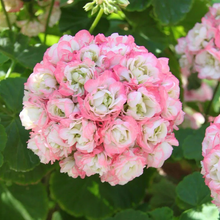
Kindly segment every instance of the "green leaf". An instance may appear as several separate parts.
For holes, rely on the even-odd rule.
[[[27,186],[23,186],[13,185],[7,188],[2,184],[0,184],[0,219],[21,220],[42,220],[46,219],[47,214],[48,210],[48,201],[47,197],[46,190],[42,184],[33,185]]]
[[[193,3],[191,10],[187,13],[186,17],[180,22],[177,24],[183,26],[186,32],[187,32],[194,27],[194,26],[198,21],[199,23],[201,22],[201,18],[208,12],[208,4],[209,0],[194,0]],[[199,7],[199,11],[198,9]]]
[[[220,110],[220,86],[219,86],[213,100],[212,107],[213,111],[219,114]]]
[[[183,153],[185,158],[188,159],[193,159],[197,161],[198,162],[202,160],[203,159],[202,154],[202,142],[204,138],[205,132],[206,129],[208,125],[206,124],[200,128],[191,132],[191,135],[188,135],[185,139],[183,143]]]
[[[3,165],[0,169],[0,180],[6,181],[10,181],[19,184],[24,185],[31,184],[35,184],[39,182],[42,178],[54,168],[54,166],[50,165],[51,164],[47,165],[41,164],[37,166],[32,170],[27,172],[17,172],[13,170],[10,169],[7,164],[3,164]]]
[[[175,135],[175,136],[179,142],[179,146],[178,147],[174,147],[172,154],[172,158],[175,160],[179,160],[183,159],[184,155],[183,154],[183,145],[184,141],[188,136],[192,134],[193,130],[189,128],[183,129],[184,128],[180,128],[180,129],[176,131],[176,130],[174,131]]]
[[[128,29],[128,23],[122,20],[112,19],[110,21],[109,19],[110,25],[110,26],[108,30],[105,34],[106,36],[110,36],[113,33],[118,33],[120,35],[128,35],[132,34],[130,30],[125,31],[127,30],[124,29]]]
[[[9,78],[0,82],[0,95],[4,101],[7,108],[11,110],[15,114],[20,112],[22,109],[22,101],[24,93],[24,83],[28,80],[24,78]]]
[[[29,68],[32,69],[33,69],[35,65],[43,60],[43,56],[46,51],[47,47],[43,45],[39,45],[35,46],[30,46],[27,48],[21,53],[16,57],[17,61],[24,66]]]
[[[7,140],[7,135],[4,127],[2,127],[4,126],[0,124],[0,167],[2,166],[3,162],[3,158],[2,151],[4,150]]]
[[[151,220],[151,218],[149,218],[147,214],[143,212],[134,210],[125,210],[127,211],[123,211],[117,214],[116,215],[116,216],[110,218],[104,219],[107,220]]]
[[[2,64],[6,62],[9,58],[0,52],[0,64]]]
[[[9,118],[9,122],[8,120],[8,116],[2,115],[0,113],[0,117],[2,117],[2,124],[5,125],[6,131],[8,136],[8,140],[4,151],[4,155],[5,161],[7,161],[11,169],[15,170],[16,171],[28,171],[32,169],[37,165],[39,164],[39,159],[31,150],[27,149],[27,145],[26,143],[29,138],[29,132],[25,130],[21,124],[20,120],[17,115],[17,117],[13,118],[13,117]]]
[[[109,20],[105,19],[107,18],[102,17],[100,20],[98,25],[97,25],[92,33],[92,35],[96,35],[100,33],[102,33],[106,36],[109,36],[105,34],[108,32],[108,31],[110,27],[110,23]],[[90,19],[90,23],[91,22],[89,25],[89,28],[92,24],[93,20]],[[113,31],[111,34],[114,33]],[[76,34],[74,33],[73,33],[74,35]]]
[[[151,204],[152,208],[156,208],[166,206],[168,206],[172,208],[175,206],[176,193],[175,190],[175,185],[171,182],[165,179],[162,179],[160,182],[153,185],[151,191],[152,197],[150,201],[150,206]]]
[[[170,208],[166,207],[162,207],[164,208],[159,208],[152,211],[148,213],[152,220],[173,220],[174,216],[173,217],[173,212]]]
[[[28,37],[20,34],[16,36],[14,45],[11,41],[11,39],[10,37],[14,35],[14,33],[8,30],[7,31],[1,32],[0,39],[0,50],[3,54],[12,59],[14,59],[15,55],[16,54],[23,51],[28,45]]]
[[[202,177],[201,173],[197,172],[195,172],[187,176],[177,185],[176,190],[177,196],[179,199],[181,203],[179,205],[184,209],[197,207],[203,204],[211,201],[210,192],[209,188],[205,185],[204,179]]]
[[[142,203],[136,207],[136,210],[139,210],[145,212],[152,210],[151,209],[149,202],[144,202],[146,203]]]
[[[127,19],[129,23],[132,27],[137,28],[135,27],[140,27],[146,25],[151,25],[156,24],[156,22],[150,15],[151,11],[152,10],[148,8],[143,11],[141,12],[134,12],[124,11],[125,17],[126,15],[126,21]]]
[[[54,212],[52,216],[52,220],[86,220],[86,219],[82,217],[83,218],[75,218],[72,216],[61,210],[59,211]]]
[[[77,178],[77,180],[67,176],[66,174],[54,173],[51,177],[50,185],[50,189],[52,196],[58,203],[62,209],[71,214],[77,217],[84,216],[94,218],[96,219],[106,217],[113,213],[113,207],[109,206],[107,201],[100,195],[100,185],[97,181],[97,178],[93,177],[82,179]]]
[[[39,164],[39,158],[31,151],[27,147],[26,143],[29,138],[29,132],[25,130],[21,124],[19,117],[19,113],[22,109],[22,100],[24,92],[24,82],[27,80],[23,78],[9,78],[0,82],[0,98],[3,101],[6,108],[3,108],[3,104],[1,107],[4,111],[4,113],[0,113],[1,123],[5,128],[7,133],[8,139],[4,152],[4,158],[8,163],[10,168],[17,171],[27,171],[32,169]]]
[[[9,31],[3,31],[0,37],[0,52],[4,54],[4,55],[27,68],[33,69],[33,68],[36,64],[42,60],[44,52],[46,51],[47,47],[43,45],[31,46],[29,46],[29,39],[28,37],[21,34],[17,34],[15,37],[15,41],[11,43],[10,35],[15,35],[14,31],[13,33]]]
[[[129,0],[130,4],[127,6],[125,10],[130,11],[142,11],[146,9],[151,3],[152,0]]]
[[[145,171],[143,175],[135,179],[127,184],[123,186],[116,186],[112,187],[107,183],[101,183],[101,182],[98,176],[92,176],[88,178],[82,179],[79,178],[75,179],[69,177],[65,174],[55,173],[51,176],[50,185],[50,190],[53,197],[58,203],[62,209],[71,214],[77,217],[84,216],[88,218],[97,219],[106,217],[112,214],[117,210],[130,208],[137,204],[142,200],[145,195],[145,189],[150,177],[153,174],[151,169]]]
[[[168,0],[164,1],[158,0],[152,0],[152,3],[154,7],[154,11],[155,15],[160,22],[164,25],[172,25],[176,24],[186,16],[186,15],[190,10],[192,6],[193,0]]]
[[[169,36],[165,35],[157,25],[156,21],[150,16],[151,11],[149,8],[142,12],[125,12],[125,14],[128,20],[129,24],[133,27],[132,32],[132,34],[135,39],[136,44],[140,46],[145,46],[148,50],[156,55],[162,52],[168,45],[169,40]]]
[[[198,73],[192,73],[194,74],[190,74],[189,78],[188,76],[188,81],[187,90],[195,90],[200,88],[202,83],[202,80],[198,78]]]
[[[95,18],[90,18],[83,8],[83,6],[81,2],[80,3],[73,6],[74,7],[61,8],[61,17],[59,23],[59,27],[61,32],[67,31],[70,30],[72,35],[74,35],[79,31],[83,29],[89,29],[92,23]],[[102,17],[99,22],[99,25],[95,28],[93,33],[94,35],[100,33],[105,33],[108,29],[110,25],[108,20],[106,18]]]
[[[0,154],[0,167],[1,167],[4,161],[4,158],[2,154]]]
[[[205,204],[200,207],[195,209],[191,209],[187,210],[180,216],[180,220],[217,220],[219,216],[219,212],[217,208],[214,204]]]
[[[213,4],[216,3],[220,3],[220,0],[211,0],[211,1]]]
[[[63,32],[69,30],[75,30],[75,32],[76,32],[82,29],[89,29],[90,19],[87,14],[83,9],[83,8],[78,6],[78,4],[76,5],[74,5],[74,7],[61,8],[61,16],[59,22],[59,28],[61,32]]]

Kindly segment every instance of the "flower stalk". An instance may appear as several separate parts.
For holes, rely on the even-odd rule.
[[[103,14],[104,11],[101,7],[96,17],[89,30],[90,33],[92,33],[99,22]]]
[[[11,31],[12,31],[12,27],[10,22],[8,14],[5,8],[5,5],[3,0],[0,0],[1,2],[2,8],[6,18],[7,24],[10,30]]]
[[[13,59],[11,63],[11,64],[5,76],[5,79],[8,78],[14,69],[16,63]]]
[[[44,44],[46,44],[47,35],[49,23],[52,12],[52,11],[54,4],[55,0],[52,0],[48,15],[46,23],[45,31],[44,40]]]
[[[205,123],[209,122],[208,121],[208,118],[211,107],[214,99],[219,87],[220,83],[218,80],[218,83],[213,93],[212,99],[211,99],[205,112]]]

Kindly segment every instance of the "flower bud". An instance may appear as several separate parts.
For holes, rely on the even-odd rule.
[[[87,3],[84,7],[85,11],[87,11],[92,10],[91,14],[93,14],[97,12],[99,7],[103,10],[105,14],[116,13],[121,8],[125,8],[129,3],[129,1],[127,0],[93,0],[93,2],[91,2]]]

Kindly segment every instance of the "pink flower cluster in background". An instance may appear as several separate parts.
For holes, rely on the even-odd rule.
[[[202,166],[202,170],[201,172],[204,176],[206,185],[210,188],[211,192],[211,196],[213,197],[213,203],[216,204],[219,209],[220,209],[220,184],[219,186],[220,178],[220,162],[219,164],[220,158],[220,114],[219,116],[215,118],[214,122],[206,129],[205,137],[202,144],[202,154],[204,158],[202,162],[201,161]]]
[[[198,73],[198,77],[201,79],[220,79],[220,4],[216,3],[211,7],[209,8],[209,12],[202,18],[201,23],[196,23],[194,27],[188,32],[187,36],[182,38],[178,39],[178,44],[176,48],[177,53],[181,55],[180,62],[181,70],[183,75],[188,77],[189,75],[194,73]]]
[[[50,8],[52,1],[50,0],[43,0],[33,1],[26,3],[20,0],[3,0],[5,5],[6,11],[9,12],[9,19],[11,23],[12,24],[16,23],[16,24],[20,29],[21,27],[21,33],[30,37],[37,36],[40,32],[44,32],[45,31],[46,23]],[[56,24],[59,19],[61,15],[60,5],[60,1],[56,0],[54,3],[49,22],[49,27],[51,27]],[[5,28],[7,28],[7,24],[5,16],[3,12],[0,12],[0,29]],[[31,19],[19,20],[18,18],[19,13],[16,14],[15,12],[20,12],[21,10],[23,14],[27,13],[33,13],[31,15],[29,14],[26,17],[31,17]],[[25,17],[24,14],[22,17]],[[31,12],[30,12],[30,8],[31,8]]]
[[[197,89],[187,90],[187,85],[185,85],[184,90],[184,100],[187,102],[199,101],[200,102],[209,101],[211,100],[213,95],[213,91],[212,89],[207,83],[203,82],[202,82],[200,87]]]
[[[161,167],[166,159],[170,157],[173,145],[177,146],[178,142],[175,137],[173,131],[183,120],[184,115],[179,97],[179,83],[175,76],[170,72],[167,58],[157,58],[144,47],[136,45],[132,36],[120,36],[115,33],[108,37],[100,34],[94,37],[87,30],[82,30],[74,36],[65,35],[55,44],[46,51],[42,62],[36,65],[25,86],[25,94],[23,102],[24,107],[20,115],[23,126],[27,129],[33,129],[28,144],[28,148],[38,155],[42,163],[52,163],[58,160],[61,168],[61,172],[68,173],[72,178],[90,176],[98,173],[103,182],[107,181],[112,185],[118,184],[122,185],[142,174],[145,167]]]
[[[16,12],[20,11],[20,10],[23,6],[23,1],[21,0],[3,0],[4,4],[5,4],[5,8],[7,12]]]

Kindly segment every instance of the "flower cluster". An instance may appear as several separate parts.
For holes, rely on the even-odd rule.
[[[33,1],[26,3],[20,0],[3,0],[5,5],[5,8],[8,13],[10,22],[12,24],[16,23],[16,24],[20,29],[21,27],[21,33],[30,37],[37,36],[40,32],[44,32],[45,31],[46,23],[50,8],[51,4],[51,0],[41,0]],[[49,22],[49,26],[51,27],[55,24],[56,24],[60,17],[61,13],[61,11],[59,5],[59,0],[56,0],[53,6]],[[0,12],[0,28],[7,28],[7,24],[5,16],[3,12]],[[20,12],[21,14],[22,15],[16,14],[15,12]],[[32,18],[30,19],[26,19],[27,17]],[[24,14],[29,13],[26,15]]]
[[[184,100],[187,102],[199,101],[200,102],[210,101],[211,100],[213,95],[213,91],[211,87],[205,82],[202,82],[200,87],[197,89],[187,89],[187,84],[183,84],[184,88]]]
[[[23,6],[23,1],[19,0],[12,0],[14,1],[10,0],[3,0],[4,4],[5,4],[5,8],[7,12],[16,12],[20,11],[20,10]]]
[[[177,53],[181,55],[180,62],[181,70],[183,75],[187,77],[192,74],[198,73],[198,77],[201,79],[219,79],[220,77],[220,16],[220,4],[216,3],[210,8],[208,13],[202,18],[201,23],[196,23],[194,27],[188,32],[187,36],[182,38],[178,39],[178,44],[176,48]]]
[[[216,204],[219,209],[220,209],[220,190],[219,192],[220,184],[220,154],[220,114],[219,116],[215,118],[214,123],[211,124],[206,130],[205,137],[202,144],[202,153],[204,158],[202,162],[201,161],[202,166],[202,170],[201,172],[204,176],[206,185],[210,188],[211,192],[211,196],[213,197],[213,203]]]
[[[166,159],[172,154],[172,145],[178,145],[173,132],[183,120],[182,104],[179,100],[179,83],[169,70],[168,58],[157,58],[145,48],[136,45],[132,36],[121,36],[115,33],[108,37],[100,34],[94,37],[87,30],[82,30],[74,36],[65,35],[55,44],[46,51],[42,62],[36,65],[25,86],[25,94],[23,102],[24,107],[20,115],[23,126],[27,129],[33,129],[28,144],[28,148],[38,155],[42,163],[49,163],[58,160],[61,168],[61,172],[66,172],[72,178],[90,176],[98,173],[102,181],[106,181],[113,185],[124,184],[143,173],[144,167],[161,167]]]

